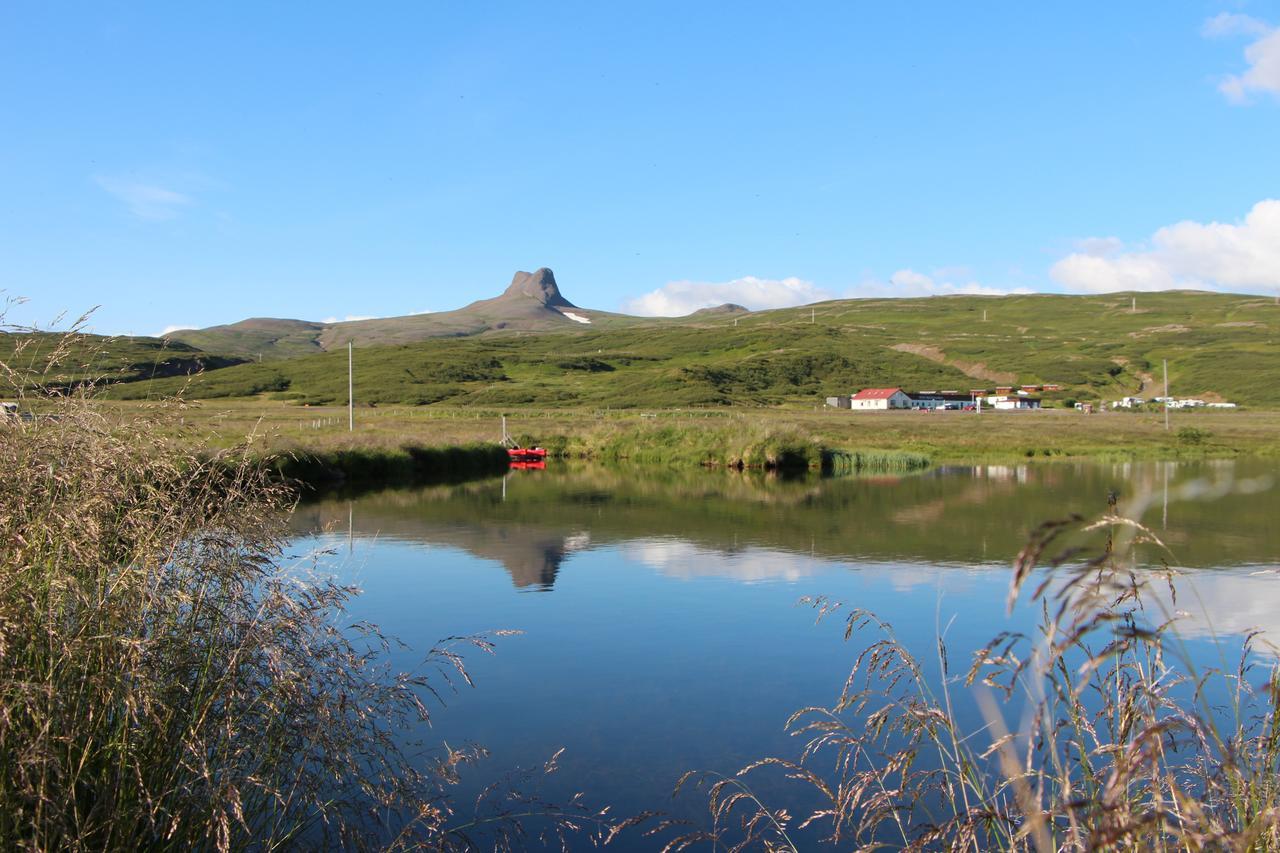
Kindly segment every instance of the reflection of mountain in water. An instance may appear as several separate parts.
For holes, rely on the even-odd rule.
[[[366,512],[361,500],[351,501],[342,500],[307,504],[298,508],[291,521],[292,530],[307,535],[324,532],[347,533],[363,538],[372,536],[440,545],[462,549],[479,558],[499,563],[507,570],[516,588],[548,591],[553,587],[561,565],[569,553],[583,545],[589,539],[580,533],[564,532],[518,524],[439,522],[429,518]]]
[[[467,532],[472,535],[450,537],[449,544],[464,548],[479,557],[500,562],[511,576],[515,586],[519,588],[533,587],[548,592],[553,586],[560,567],[568,551],[565,537],[543,532],[516,529],[492,530],[479,529]]]
[[[1125,464],[1109,465],[1057,465],[963,468],[904,478],[780,481],[717,472],[659,473],[591,468],[513,474],[507,479],[413,490],[390,490],[349,501],[324,501],[299,507],[292,524],[300,534],[328,530],[374,536],[452,546],[502,564],[517,587],[550,590],[570,553],[586,544],[617,546],[632,558],[668,575],[731,577],[745,581],[794,578],[838,564],[955,566],[1006,565],[1038,523],[1074,512],[1096,516],[1113,487],[1129,502],[1148,501],[1147,520],[1171,547],[1177,564],[1190,567],[1275,564],[1280,553],[1280,527],[1270,522],[1280,510],[1278,490],[1220,496],[1214,501],[1177,501],[1177,484],[1198,477],[1258,476],[1275,469],[1262,465],[1180,467]],[[1163,505],[1166,483],[1174,501]]]

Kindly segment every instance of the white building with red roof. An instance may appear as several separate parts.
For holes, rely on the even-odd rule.
[[[911,407],[911,398],[900,388],[872,388],[862,390],[852,396],[850,402],[850,408],[855,411],[880,411],[892,409],[907,409]]]

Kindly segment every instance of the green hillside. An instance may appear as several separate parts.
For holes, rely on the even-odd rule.
[[[295,320],[264,318],[253,318],[236,323],[197,330],[183,330],[172,333],[165,338],[173,344],[197,348],[204,351],[224,353],[255,361],[264,358],[282,358],[321,352],[319,337],[326,327],[322,324]]]
[[[1188,292],[1139,294],[1136,312],[1127,293],[1098,296],[1035,295],[844,301],[750,314],[704,314],[672,320],[640,321],[608,328],[435,339],[399,346],[357,347],[357,402],[502,406],[524,404],[630,407],[815,404],[824,396],[871,386],[964,390],[1004,383],[1061,383],[1059,398],[1107,399],[1130,393],[1158,394],[1162,359],[1168,359],[1171,393],[1259,406],[1280,406],[1280,306],[1264,297]],[[346,401],[346,352],[325,353],[210,371],[194,380],[187,395],[206,398],[266,395],[313,405]],[[179,380],[159,380],[114,387],[112,397],[133,398],[174,393]]]
[[[47,387],[64,387],[85,382],[104,384],[135,382],[160,377],[185,377],[190,374],[216,370],[241,363],[243,359],[204,352],[188,344],[147,337],[74,335],[38,332],[34,333],[0,333],[0,364],[9,367],[29,385],[38,384]]]

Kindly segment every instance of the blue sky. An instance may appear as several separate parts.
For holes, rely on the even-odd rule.
[[[91,323],[100,332],[144,334],[260,316],[324,319],[446,310],[499,292],[517,269],[553,268],[566,296],[587,308],[671,314],[730,300],[763,308],[838,296],[1199,287],[1270,294],[1280,284],[1280,2],[1040,3],[778,3],[327,4],[9,3],[0,6],[0,289],[29,301],[9,310],[8,322],[42,323],[101,304]]]

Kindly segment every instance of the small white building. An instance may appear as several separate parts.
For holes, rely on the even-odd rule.
[[[1025,410],[1041,408],[1041,399],[1036,397],[1012,395],[991,395],[987,399],[990,406],[997,410]]]
[[[907,409],[911,407],[911,398],[900,388],[874,388],[860,390],[850,398],[850,408],[855,411],[882,411],[894,409]]]

